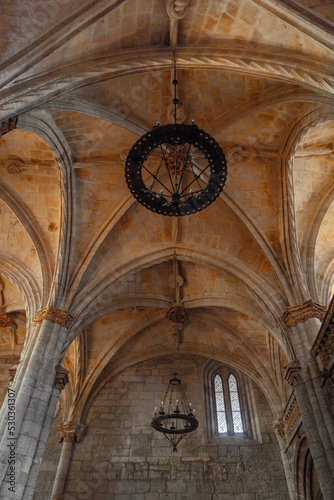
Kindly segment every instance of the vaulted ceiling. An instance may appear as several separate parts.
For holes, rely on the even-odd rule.
[[[174,327],[165,317],[166,310],[174,304],[175,290],[170,282],[177,261],[179,275],[184,279],[180,298],[190,314],[179,338],[178,352],[215,358],[244,370],[265,392],[275,412],[283,407],[287,390],[282,379],[283,365],[294,356],[288,329],[281,318],[285,308],[310,299],[326,306],[331,296],[334,277],[333,183],[334,77],[333,3],[322,1],[232,0],[188,1],[145,0],[83,1],[58,0],[47,6],[36,0],[25,2],[16,0],[7,4],[1,18],[0,121],[18,115],[17,127],[0,138],[0,272],[2,279],[2,313],[11,318],[16,335],[2,326],[0,345],[2,379],[5,386],[8,367],[18,361],[23,345],[25,320],[28,336],[35,311],[49,303],[70,311],[75,318],[64,362],[71,372],[71,382],[65,411],[80,414],[94,391],[116,371],[154,356],[163,356],[174,351]],[[216,139],[227,155],[228,179],[220,198],[201,213],[177,219],[154,214],[137,203],[128,190],[124,175],[124,161],[134,141],[157,123],[171,122],[172,71],[174,55],[170,44],[177,23],[176,59],[179,84],[179,121],[190,124],[192,119]]]

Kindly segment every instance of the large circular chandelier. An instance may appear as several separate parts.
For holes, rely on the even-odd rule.
[[[177,378],[177,373],[173,373],[173,377],[170,381],[166,392],[159,409],[155,408],[151,424],[154,429],[163,433],[173,446],[173,452],[177,452],[177,446],[181,440],[185,438],[187,434],[197,429],[199,424],[194,414],[195,411],[188,402],[186,396],[181,387],[181,382],[179,378]]]
[[[127,185],[135,198],[146,208],[156,213],[168,216],[181,216],[193,214],[202,210],[211,204],[219,195],[225,184],[227,173],[227,169],[225,156],[221,148],[214,138],[196,125],[177,124],[176,108],[179,101],[176,96],[176,67],[174,62],[174,97],[172,101],[174,108],[174,124],[158,125],[138,139],[131,149],[126,160],[125,171]]]

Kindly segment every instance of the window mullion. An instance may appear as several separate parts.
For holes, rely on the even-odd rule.
[[[228,435],[234,435],[233,421],[232,416],[232,411],[230,397],[229,389],[227,379],[226,377],[223,377],[224,400],[225,401],[226,415],[227,427]]]

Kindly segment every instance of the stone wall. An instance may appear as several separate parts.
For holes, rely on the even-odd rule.
[[[177,453],[172,453],[172,447],[165,437],[152,429],[150,423],[154,407],[159,404],[172,373],[175,368],[171,359],[153,360],[127,369],[108,382],[99,393],[90,408],[87,417],[88,431],[82,443],[75,445],[65,490],[64,500],[128,500],[197,500],[234,500],[286,500],[288,494],[278,444],[272,430],[272,417],[268,404],[260,390],[255,389],[260,407],[263,442],[241,436],[226,438],[221,437],[213,440],[214,444],[205,444],[204,399],[201,370],[205,362],[204,358],[182,360],[182,366],[178,365],[178,372],[186,392],[195,408],[200,425],[197,431],[180,444]]]

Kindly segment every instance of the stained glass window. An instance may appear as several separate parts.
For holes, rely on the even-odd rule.
[[[233,426],[234,433],[244,433],[241,414],[241,412],[239,399],[237,383],[235,376],[231,373],[228,378],[228,384],[230,396],[232,416]]]
[[[222,379],[217,373],[214,378],[215,397],[216,401],[217,425],[218,423],[218,433],[227,433],[227,429],[226,412],[225,405],[223,388]]]

